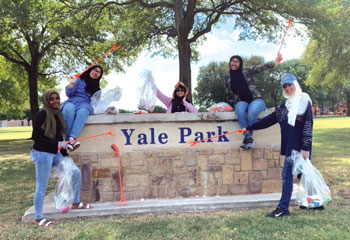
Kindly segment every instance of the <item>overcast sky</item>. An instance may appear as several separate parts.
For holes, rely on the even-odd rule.
[[[137,91],[142,85],[143,81],[139,75],[145,68],[152,71],[157,86],[166,96],[171,96],[175,85],[179,79],[179,68],[178,59],[165,59],[159,56],[151,58],[151,53],[143,52],[133,65],[125,68],[125,73],[112,73],[105,77],[108,82],[107,88],[109,89],[118,86],[122,89],[122,96],[116,104],[118,108],[132,110],[137,110],[137,106],[139,101]],[[197,84],[197,78],[200,67],[205,66],[212,61],[220,62],[229,60],[232,55],[239,55],[248,57],[252,55],[264,57],[266,61],[271,61],[276,58],[280,43],[274,44],[263,40],[251,41],[238,41],[238,32],[232,29],[232,24],[229,22],[217,28],[214,28],[210,33],[206,34],[207,40],[198,48],[200,55],[200,61],[191,64],[192,76],[192,88],[194,89]],[[300,27],[293,24],[286,37],[285,42],[281,50],[283,60],[287,60],[300,57],[304,51],[307,41],[299,37],[295,37],[293,33],[293,28]],[[164,106],[158,99],[156,105]],[[62,95],[63,100],[66,99],[64,91]]]

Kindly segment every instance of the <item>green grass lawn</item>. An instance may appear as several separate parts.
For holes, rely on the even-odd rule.
[[[349,222],[350,210],[350,117],[334,117],[330,118],[316,118],[314,125],[313,150],[312,162],[320,170],[331,189],[333,200],[323,212],[299,210],[295,207],[290,208],[292,216],[281,219],[268,219],[263,216],[273,209],[269,208],[226,211],[197,213],[131,216],[115,216],[104,218],[79,219],[59,222],[54,226],[46,229],[33,226],[29,223],[24,223],[19,220],[27,208],[31,206],[35,187],[35,167],[30,158],[30,148],[32,141],[27,139],[31,136],[31,127],[0,128],[0,239],[316,239],[350,239],[350,226]],[[49,191],[54,190],[52,181],[49,187]]]

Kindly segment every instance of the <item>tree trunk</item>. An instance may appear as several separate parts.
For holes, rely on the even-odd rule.
[[[178,44],[179,64],[179,81],[183,82],[188,88],[190,92],[186,98],[192,102],[192,98],[191,73],[191,52],[190,43],[188,39],[189,34],[193,28],[194,20],[194,15],[189,13],[185,13],[184,4],[183,0],[174,0],[175,22],[176,27]],[[188,3],[189,5],[194,4],[192,3]]]
[[[191,72],[191,51],[189,42],[187,41],[187,37],[182,39],[179,37],[178,43],[179,63],[179,81],[183,82],[188,88],[190,92],[186,99],[190,100],[192,103],[192,99]]]
[[[34,69],[38,69],[38,67],[32,66],[31,67],[29,71],[27,71],[28,75],[29,94],[30,100],[30,104],[32,119],[32,126],[34,126],[36,118],[37,113],[39,112],[38,95],[38,71]]]
[[[350,91],[346,91],[346,116],[350,116]]]

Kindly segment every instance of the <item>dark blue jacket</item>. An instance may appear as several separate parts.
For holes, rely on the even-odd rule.
[[[312,109],[310,101],[305,112],[303,115],[297,115],[294,127],[288,124],[288,111],[284,104],[277,108],[274,112],[262,119],[256,122],[247,128],[247,130],[256,130],[268,128],[274,124],[279,123],[281,130],[281,155],[290,156],[292,150],[301,151],[299,150],[310,151],[310,159],[311,157],[312,140],[313,122],[313,118]]]

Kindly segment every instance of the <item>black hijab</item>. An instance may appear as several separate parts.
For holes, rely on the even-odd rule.
[[[230,58],[229,64],[230,70],[230,78],[231,88],[233,92],[239,95],[240,99],[240,100],[245,101],[249,103],[253,100],[252,95],[249,89],[248,84],[244,75],[242,71],[243,65],[243,60],[240,56],[236,55],[235,55]],[[235,58],[239,60],[240,64],[239,68],[236,70],[232,70],[230,66],[230,62],[231,62],[233,58]]]
[[[98,65],[94,65],[94,66],[90,68],[79,77],[86,83],[86,85],[85,90],[92,95],[96,92],[100,90],[101,89],[99,85],[101,79],[103,75],[103,71],[102,67]],[[94,68],[100,68],[101,72],[101,74],[99,78],[95,79],[91,78],[90,73]]]
[[[172,106],[172,113],[178,112],[182,112],[186,111],[186,108],[183,103],[183,98],[187,96],[188,94],[188,90],[186,86],[181,82],[178,82],[175,87],[175,89],[173,93]],[[181,89],[185,90],[184,95],[185,96],[181,97],[177,96],[176,91],[178,88]]]

